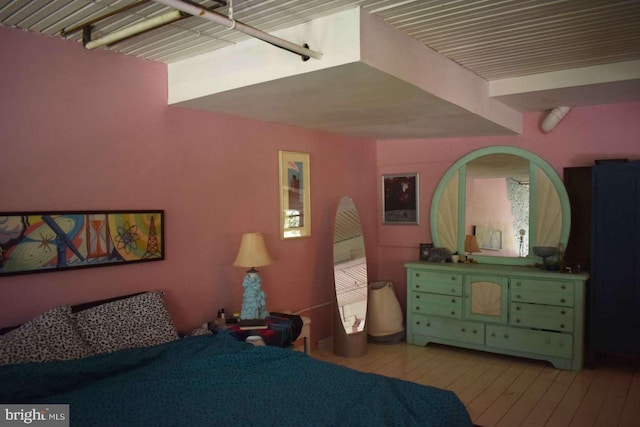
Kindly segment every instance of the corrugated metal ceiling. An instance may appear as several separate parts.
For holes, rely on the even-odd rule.
[[[234,0],[234,18],[266,32],[272,32],[347,9],[359,6],[486,79],[490,80],[586,66],[640,59],[640,0],[617,1],[613,0],[449,0]],[[112,45],[109,49],[155,61],[169,63],[228,46],[246,39],[246,35],[194,16]],[[59,37],[62,31],[138,1],[132,0],[9,0],[0,2],[0,24]],[[95,38],[171,10],[152,1],[143,1],[140,5],[96,23],[93,32]],[[78,42],[82,40],[82,32],[75,32],[68,39]],[[228,16],[229,5],[219,7],[216,11]],[[216,1],[198,1],[208,7],[216,5]]]

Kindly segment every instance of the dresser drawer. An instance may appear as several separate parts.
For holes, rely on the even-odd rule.
[[[552,305],[568,307],[572,307],[574,304],[574,295],[555,292],[538,291],[526,289],[511,289],[510,296],[510,300],[514,302],[524,302],[537,304]]]
[[[573,308],[553,306],[546,306],[533,304],[515,303],[512,302],[510,306],[510,324],[515,326],[530,327],[539,329],[554,330],[562,332],[573,332],[574,312]]]
[[[447,295],[462,295],[462,275],[453,273],[452,274],[431,272],[416,270],[411,270],[411,289],[417,291],[428,292]]]
[[[556,292],[572,294],[574,293],[574,287],[573,283],[561,280],[533,279],[511,278],[511,283],[517,288],[526,288],[530,290],[549,292]]]
[[[413,292],[410,297],[411,309],[414,313],[419,313],[443,316],[447,317],[460,318],[462,317],[462,297],[435,294],[419,292]]]
[[[489,325],[486,325],[486,346],[516,351],[526,352],[556,357],[568,358],[572,358],[572,347],[573,343],[571,335],[561,333],[531,330]]]
[[[510,300],[516,302],[526,302],[540,304],[547,304],[570,307],[574,305],[574,287],[572,283],[561,281],[546,280],[511,278],[510,283]]]
[[[462,321],[462,320],[442,318],[424,315],[419,315],[413,314],[413,326],[412,330],[413,334],[418,334],[432,337],[458,341],[480,345],[484,345],[485,335],[484,337],[485,325],[481,323]]]

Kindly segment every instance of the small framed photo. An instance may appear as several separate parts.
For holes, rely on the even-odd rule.
[[[423,243],[421,244],[420,245],[420,257],[419,259],[423,261],[428,261],[431,250],[435,247],[433,243]]]
[[[402,224],[417,225],[419,222],[419,173],[411,173],[407,174],[382,175],[382,214],[383,224]]]

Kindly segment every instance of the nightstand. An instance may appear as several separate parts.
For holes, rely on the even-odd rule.
[[[310,330],[311,323],[311,319],[304,316],[300,316],[303,322],[303,326],[299,335],[297,339],[303,339],[304,347],[304,351],[308,356],[310,353],[310,348],[311,328]]]

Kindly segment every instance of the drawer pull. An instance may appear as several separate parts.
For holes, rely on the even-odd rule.
[[[516,319],[515,321],[516,323],[520,323],[520,319]]]
[[[560,301],[561,303],[565,303],[565,299],[563,297]]]
[[[417,305],[415,309],[418,311],[420,310],[420,307],[418,306]]]
[[[560,313],[561,315],[565,315],[566,313],[563,309]]]
[[[451,315],[455,315],[455,311],[451,311]]]
[[[521,310],[521,307],[520,306],[516,306],[516,310],[519,311]]]
[[[457,279],[455,278],[457,277],[453,276],[452,275],[451,280],[455,281]]]
[[[519,299],[521,299],[521,295],[517,294],[516,293],[516,298]]]
[[[509,338],[508,334],[504,334],[504,338],[507,339]]]
[[[418,284],[417,283],[415,287],[417,288],[415,289],[418,289],[420,288],[420,285]]]
[[[455,299],[451,299],[451,302],[454,303],[457,301]]]
[[[473,330],[473,334],[476,334],[477,332],[477,330]]]
[[[455,288],[451,288],[451,292],[454,293],[456,292]]]
[[[416,323],[415,321],[416,325],[420,325],[420,321],[416,321]]]
[[[563,325],[562,323],[560,326],[561,329],[564,329],[565,327],[564,323]]]
[[[416,295],[415,297],[416,299],[420,299],[420,295]]]
[[[416,273],[415,275],[416,277],[420,277],[420,273]]]
[[[429,322],[425,325],[428,327],[432,326],[431,325]]]
[[[565,290],[566,289],[566,285],[561,285],[561,289]]]
[[[521,286],[521,282],[516,282],[516,286]]]
[[[466,332],[466,329],[465,328],[461,328],[461,332],[464,332],[462,333]]]

